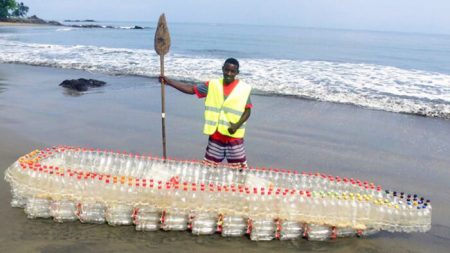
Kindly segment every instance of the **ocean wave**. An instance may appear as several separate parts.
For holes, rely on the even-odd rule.
[[[331,102],[352,104],[369,108],[395,112],[406,113],[450,119],[450,75],[427,71],[403,69],[390,66],[322,61],[304,61],[269,59],[241,59],[241,71],[240,78],[250,84],[257,90],[266,94],[286,95]],[[118,48],[111,48],[92,46],[66,46],[58,45],[25,43],[6,40],[0,38],[0,45],[2,49],[0,56],[0,62],[7,63],[16,63],[84,70],[115,75],[134,75],[156,77],[159,73],[159,58],[153,50]],[[176,54],[168,54],[166,62],[166,74],[174,78],[197,82],[210,79],[222,75],[220,70],[224,59]]]
[[[74,30],[74,28],[64,27],[66,28],[59,28],[55,30],[58,32],[65,32]]]
[[[151,27],[144,27],[135,25],[133,26],[118,26],[106,25],[88,24],[81,24],[79,25],[66,25],[67,27],[78,28],[85,28],[89,29],[94,28],[115,29],[136,30],[145,29],[154,29]]]

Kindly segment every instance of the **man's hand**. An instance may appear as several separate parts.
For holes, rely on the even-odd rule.
[[[160,75],[159,78],[158,77],[160,83],[163,84],[168,85],[184,93],[189,94],[195,94],[194,86],[189,84],[174,80],[170,79],[163,75]]]
[[[162,84],[168,84],[169,83],[169,79],[165,76],[160,75],[159,78],[159,82]]]
[[[238,125],[234,123],[231,123],[230,121],[230,127],[228,128],[228,132],[231,134],[233,134],[237,131],[238,127]]]

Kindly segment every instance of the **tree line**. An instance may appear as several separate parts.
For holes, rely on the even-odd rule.
[[[4,20],[11,17],[23,17],[28,13],[29,7],[23,4],[23,2],[18,3],[14,0],[0,0],[0,20]]]

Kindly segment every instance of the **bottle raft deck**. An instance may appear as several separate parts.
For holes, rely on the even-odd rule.
[[[134,225],[139,231],[170,230],[190,230],[196,235],[220,233],[224,236],[242,236],[249,233],[251,240],[294,239],[304,236],[310,240],[326,240],[340,237],[367,236],[382,230],[393,232],[427,232],[431,226],[431,202],[417,195],[385,190],[375,184],[351,178],[343,178],[317,173],[307,173],[288,170],[257,168],[240,169],[226,166],[211,167],[197,161],[181,161],[127,153],[61,146],[42,150],[36,150],[20,158],[5,171],[5,179],[11,184],[12,206],[24,208],[28,218],[52,218],[59,223],[78,220],[84,223],[107,223],[111,225]]]

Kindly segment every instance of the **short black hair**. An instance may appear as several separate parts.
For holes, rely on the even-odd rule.
[[[239,69],[239,64],[238,60],[237,60],[234,58],[229,58],[225,60],[224,65],[229,64],[235,65],[237,68],[238,71]]]

